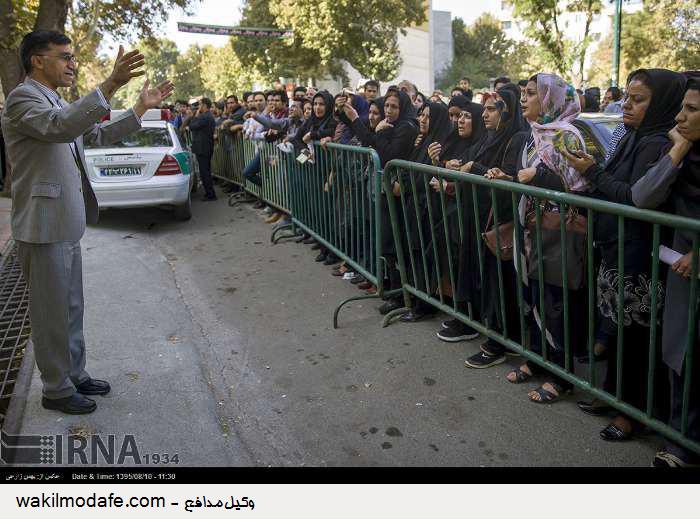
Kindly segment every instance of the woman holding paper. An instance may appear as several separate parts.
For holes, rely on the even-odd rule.
[[[638,207],[655,208],[667,200],[671,200],[673,211],[678,215],[696,219],[700,218],[700,81],[692,78],[688,83],[681,110],[675,119],[677,125],[668,133],[673,145],[669,151],[632,189],[633,201]],[[667,250],[668,259],[660,258],[672,266],[668,275],[665,303],[663,337],[663,360],[671,369],[671,425],[680,431],[682,409],[684,373],[688,368],[683,366],[687,350],[688,313],[690,306],[690,278],[692,271],[692,236],[685,232],[675,231],[672,250]],[[697,399],[700,370],[700,354],[697,350],[697,339],[696,335],[692,380],[695,387],[691,388],[689,404],[687,437],[700,442],[700,404]],[[653,465],[669,467],[700,466],[700,457],[684,448],[669,442],[665,449],[657,453]]]
[[[622,266],[618,264],[618,217],[608,213],[597,213],[595,220],[595,242],[600,251],[601,261],[598,277],[599,340],[607,344],[612,359],[616,358],[618,324],[622,324],[624,340],[621,399],[639,409],[646,408],[649,336],[651,324],[651,306],[648,302],[655,291],[659,302],[664,301],[664,287],[661,280],[652,287],[652,225],[638,220],[626,219],[624,230],[624,249]],[[649,171],[665,155],[671,144],[668,133],[675,124],[674,119],[680,110],[687,80],[682,74],[664,69],[640,69],[631,73],[627,82],[627,94],[623,107],[623,121],[629,129],[604,167],[597,166],[592,156],[582,152],[572,153],[563,148],[562,153],[573,167],[585,176],[593,185],[592,197],[633,206],[632,188],[639,180],[649,175]],[[602,439],[609,441],[625,441],[642,428],[641,424],[620,412],[600,433]],[[605,391],[616,394],[617,370],[609,365],[604,384]],[[583,402],[578,405],[589,414],[602,414],[610,410],[595,401],[590,404]],[[663,376],[656,376],[655,388],[658,404],[665,404]],[[618,300],[619,283],[623,283],[623,301]]]

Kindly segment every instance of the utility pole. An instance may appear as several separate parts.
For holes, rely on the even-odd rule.
[[[612,70],[611,86],[618,86],[619,82],[620,61],[621,39],[622,13],[622,0],[615,0],[615,6],[614,25],[613,30],[614,32]]]

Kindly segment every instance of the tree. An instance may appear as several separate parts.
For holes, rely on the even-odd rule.
[[[318,50],[305,47],[300,34],[295,32],[293,38],[276,38],[272,37],[256,38],[245,36],[231,38],[233,49],[244,69],[256,74],[266,81],[272,81],[281,77],[307,78],[322,77],[341,77],[344,73],[340,60],[332,59],[324,63]],[[246,0],[242,10],[242,18],[240,25],[246,27],[288,28],[279,24],[276,17],[270,11],[270,0]]]
[[[267,0],[247,0],[244,7],[242,25],[287,28],[294,30],[294,37],[285,40],[234,38],[237,53],[245,65],[252,65],[261,74],[269,78],[284,76],[289,77],[312,76],[321,77],[330,75],[338,77],[343,75],[342,60],[346,61],[356,68],[363,76],[386,80],[396,75],[401,64],[398,47],[398,31],[408,26],[425,22],[425,8],[423,0],[358,0],[353,2],[322,0],[281,0],[274,2]]]
[[[549,67],[566,79],[573,79],[572,70],[575,62],[579,64],[579,83],[583,78],[583,69],[587,52],[591,41],[589,32],[594,15],[600,14],[603,3],[599,0],[571,0],[567,2],[559,0],[507,0],[513,7],[514,16],[526,22],[525,34],[537,44],[541,60]],[[566,37],[564,27],[561,19],[564,12],[571,12],[583,13],[586,18],[582,40],[578,42]]]
[[[622,23],[620,73],[621,82],[625,79],[630,72],[640,67],[659,67],[677,70],[700,70],[700,14],[694,0],[646,0],[641,11],[624,15]],[[600,44],[593,56],[593,63],[588,73],[588,83],[595,85],[609,86],[612,73],[612,47],[613,35],[609,34]]]
[[[508,38],[502,29],[498,20],[492,15],[487,13],[481,16],[470,26],[466,26],[462,18],[455,18],[452,22],[454,57],[452,63],[438,77],[437,84],[440,89],[448,89],[456,85],[460,78],[467,75],[476,89],[488,87],[491,78],[503,75],[507,75],[513,78],[528,76],[536,69],[533,65],[533,58],[527,44],[523,42],[516,42]]]
[[[409,26],[426,22],[424,1],[420,0],[384,0],[380,2],[373,0],[338,1],[332,0],[281,0],[270,5],[270,10],[280,25],[287,26],[299,33],[304,48],[319,51],[322,65],[334,59],[341,59],[347,61],[364,76],[387,81],[397,74],[401,64],[398,46],[398,32]]]
[[[148,39],[153,39],[154,30],[164,21],[171,10],[176,7],[187,8],[193,0],[77,0],[73,3],[69,0],[0,0],[0,78],[6,96],[22,78],[22,70],[16,54],[23,34],[33,29],[50,29],[73,34],[77,39],[74,43],[80,53],[79,58],[93,58],[96,54],[95,42],[99,42],[107,33],[117,39],[130,39],[136,34]],[[66,32],[66,21],[70,19],[70,25]]]
[[[234,51],[233,44],[221,47],[206,46],[202,55],[200,68],[203,87],[212,93],[215,99],[220,99],[232,93],[238,93],[251,88],[254,82],[262,79],[254,70],[244,67]]]

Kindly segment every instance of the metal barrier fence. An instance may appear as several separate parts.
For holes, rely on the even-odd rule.
[[[340,303],[334,312],[333,323],[337,329],[338,314],[343,305],[351,301],[385,297],[383,242],[385,238],[384,232],[388,232],[387,219],[383,217],[383,195],[381,185],[381,173],[378,155],[371,149],[328,143],[325,147],[315,144],[313,160],[301,164],[292,153],[286,154],[291,200],[291,212],[293,225],[314,238],[377,288],[376,294],[358,296],[347,299]]]
[[[697,399],[697,390],[691,391],[697,334],[699,221],[600,200],[403,161],[395,159],[386,165],[383,182],[385,193],[398,192],[387,198],[406,306],[411,306],[411,296],[433,305],[537,365],[689,449],[700,454],[700,444],[687,437],[690,399]],[[665,381],[656,368],[660,354],[660,308],[664,297],[659,259],[661,238],[667,230],[683,231],[692,243],[693,258],[689,289],[689,302],[681,422],[672,428],[658,408],[669,400],[660,393]],[[594,345],[603,320],[597,306],[614,324],[606,388],[601,386],[594,361]],[[601,221],[612,225],[618,232],[606,243],[594,243],[594,230]],[[577,373],[572,358],[588,354],[588,373]],[[646,284],[647,292],[628,293],[637,275]],[[629,322],[632,313],[644,314],[648,321],[646,328],[637,322]],[[618,266],[595,274],[600,259]],[[652,246],[636,251],[635,244],[647,240]],[[552,307],[561,312],[556,320],[547,315]],[[632,258],[644,267],[630,268]],[[545,301],[552,294],[559,294],[559,300]],[[609,291],[595,290],[607,282]],[[577,338],[586,342],[578,350],[576,346]],[[388,314],[387,321],[405,309]]]

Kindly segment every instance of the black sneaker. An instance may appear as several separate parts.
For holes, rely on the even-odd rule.
[[[509,350],[500,344],[494,341],[488,340],[480,346],[481,351],[488,355],[493,356],[497,356],[505,354],[507,356],[519,357],[521,355],[519,353]]]
[[[448,328],[444,328],[436,333],[437,337],[441,340],[447,342],[458,342],[476,339],[480,335],[477,331],[460,321],[457,321],[458,324]]]
[[[489,355],[481,351],[480,352],[468,358],[465,362],[466,367],[474,368],[479,369],[487,368],[503,363],[506,359],[504,354],[496,356]]]
[[[454,327],[460,324],[462,322],[455,318],[456,319],[446,320],[441,323],[442,328],[445,329]]]

